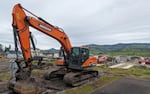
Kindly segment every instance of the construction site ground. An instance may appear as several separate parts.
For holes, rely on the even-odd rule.
[[[89,94],[94,92],[95,91],[96,93],[97,88],[103,87],[108,84],[114,81],[119,79],[129,77],[127,78],[132,78],[145,79],[149,81],[150,79],[150,68],[149,68],[142,66],[133,66],[129,68],[109,68],[109,66],[101,65],[103,66],[99,66],[93,67],[93,69],[98,70],[100,70],[101,74],[100,72],[101,77],[96,80],[88,82],[88,83],[78,87],[71,87],[66,85],[63,81],[59,79],[50,81],[47,81],[43,80],[43,75],[45,71],[46,69],[47,71],[48,66],[44,66],[46,67],[42,69],[36,69],[32,71],[32,77],[36,79],[36,81],[41,82],[41,84],[39,85],[43,86],[44,90],[43,94],[78,94]],[[8,91],[7,85],[9,78],[9,62],[8,64],[9,59],[1,59],[0,62],[0,94],[7,94],[11,91],[9,89]],[[124,63],[127,64],[131,65],[134,63],[130,62],[128,63]],[[48,65],[51,67],[51,64]],[[107,93],[103,93],[101,94],[105,94]],[[114,64],[113,66],[115,66]],[[121,94],[123,94],[122,92]],[[126,94],[128,94],[127,92]],[[136,81],[135,82],[136,84]],[[111,88],[111,85],[110,86]]]

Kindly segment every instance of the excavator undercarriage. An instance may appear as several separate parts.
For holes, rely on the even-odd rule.
[[[47,80],[58,79],[62,79],[67,85],[72,86],[78,86],[84,84],[89,81],[94,79],[99,78],[99,72],[95,70],[88,69],[80,70],[74,70],[61,67],[57,66],[59,67],[50,68],[44,75],[44,78]]]

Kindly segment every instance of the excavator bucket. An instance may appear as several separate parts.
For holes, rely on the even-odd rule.
[[[21,80],[16,82],[14,86],[14,92],[18,93],[19,94],[39,94],[39,88],[35,80],[31,78],[32,79],[25,80]]]

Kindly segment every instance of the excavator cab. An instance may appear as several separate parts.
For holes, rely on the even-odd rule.
[[[72,69],[77,70],[82,70],[87,67],[95,66],[97,63],[97,58],[89,55],[89,48],[87,47],[72,47],[70,51],[70,54],[65,54],[63,49],[60,50],[60,53],[62,53],[64,58],[65,59],[59,59],[56,61],[56,65],[61,66],[65,66],[63,65],[68,66],[66,67]]]
[[[71,55],[69,57],[69,62],[68,67],[74,69],[82,69],[83,62],[84,64],[85,62],[89,57],[89,49],[84,47],[73,47],[71,50]]]

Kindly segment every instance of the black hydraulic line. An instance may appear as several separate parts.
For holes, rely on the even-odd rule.
[[[30,38],[33,48],[33,50],[36,50],[35,44],[33,38],[31,31],[30,33]]]
[[[67,58],[64,51],[63,47],[60,48],[60,49],[62,52],[64,59],[66,65],[67,65],[67,61],[68,63]]]
[[[17,60],[18,58],[18,47],[17,40],[18,42],[17,38],[18,34],[17,33],[17,27],[13,25],[12,24],[13,29],[14,41],[15,45],[15,49]]]
[[[12,24],[13,30],[14,40],[15,48],[16,56],[16,60],[15,61],[19,69],[17,71],[18,73],[21,69],[20,62],[22,61],[19,61],[18,57],[19,59],[18,50],[18,43],[17,45],[18,41],[17,36],[18,36],[17,27],[13,25]]]
[[[40,17],[38,17],[38,19],[51,26],[54,27],[53,25],[52,25],[48,22],[42,18]]]
[[[25,10],[25,11],[38,18],[40,18],[38,16],[28,10],[20,5],[21,8]]]

